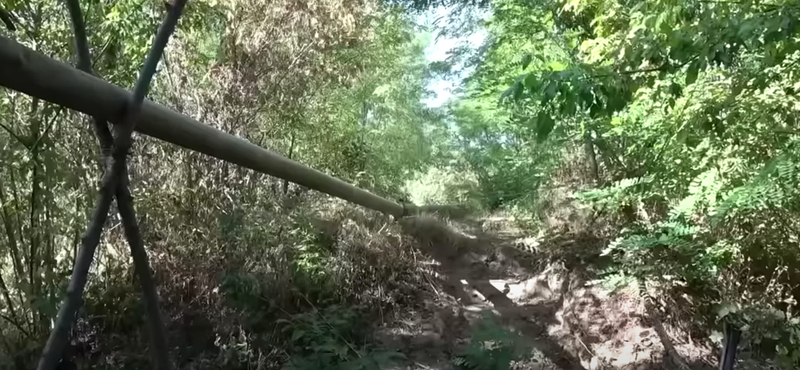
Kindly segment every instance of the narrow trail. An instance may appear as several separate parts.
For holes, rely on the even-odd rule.
[[[634,293],[611,294],[591,279],[595,273],[593,267],[604,262],[596,258],[599,247],[596,240],[567,237],[552,238],[550,246],[562,252],[558,258],[549,255],[542,245],[511,225],[505,218],[475,220],[449,221],[423,216],[401,220],[404,230],[418,240],[421,251],[436,262],[437,294],[426,307],[413,314],[415,322],[406,324],[405,333],[396,329],[393,335],[386,333],[384,343],[405,353],[410,359],[409,369],[454,369],[449,360],[469,341],[470,330],[486,311],[496,314],[502,326],[523,336],[532,350],[530,360],[515,364],[514,369],[590,370],[609,369],[644,370],[669,369],[659,338],[642,317],[642,306]],[[696,360],[693,369],[712,368],[707,365],[709,354],[687,343],[681,349]]]

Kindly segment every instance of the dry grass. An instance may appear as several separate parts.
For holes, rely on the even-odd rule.
[[[276,368],[287,359],[285,333],[279,332],[276,320],[297,313],[334,304],[356,310],[364,322],[392,321],[396,314],[418,304],[421,296],[431,291],[428,265],[398,224],[388,217],[340,202],[319,197],[283,213],[244,212],[233,227],[226,230],[210,228],[200,232],[174,227],[170,239],[148,238],[158,241],[149,247],[152,266],[155,270],[173,356],[180,368]],[[124,260],[106,262],[102,284],[94,283],[87,295],[87,305],[76,340],[93,348],[91,356],[87,353],[78,353],[78,363],[97,368],[133,366],[147,366],[148,341],[143,325],[136,282]]]

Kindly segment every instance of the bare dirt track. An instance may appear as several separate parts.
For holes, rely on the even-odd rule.
[[[450,221],[428,216],[421,216],[401,220],[404,230],[416,239],[422,252],[433,260],[436,279],[430,283],[434,293],[425,298],[423,305],[396,322],[381,329],[377,336],[384,346],[402,351],[409,358],[406,369],[455,369],[450,360],[469,342],[471,329],[487,311],[496,315],[503,327],[523,336],[532,349],[529,357],[511,367],[517,369],[589,369],[653,370],[678,368],[665,353],[663,342],[645,318],[643,303],[634,291],[609,292],[596,278],[596,272],[604,262],[598,255],[600,241],[578,236],[554,236],[535,238],[526,235],[505,218],[499,217],[461,221]],[[714,361],[710,349],[680,338],[682,334],[671,332],[670,341],[684,361],[693,369],[712,369]]]

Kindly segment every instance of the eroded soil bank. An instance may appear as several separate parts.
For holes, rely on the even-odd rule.
[[[448,221],[426,216],[401,220],[406,232],[415,238],[425,254],[430,257],[435,278],[431,279],[430,292],[425,292],[418,307],[402,314],[390,323],[377,329],[377,338],[383,346],[400,351],[407,356],[406,369],[456,369],[454,358],[464,352],[482,319],[488,314],[503,328],[519,335],[528,346],[529,352],[521,361],[511,364],[516,369],[608,369],[645,370],[690,368],[695,369],[713,369],[715,362],[712,349],[663,323],[659,326],[666,329],[666,338],[659,337],[637,289],[611,292],[596,276],[603,262],[599,255],[600,241],[577,235],[527,235],[502,216],[464,221]],[[673,350],[665,350],[664,340]]]

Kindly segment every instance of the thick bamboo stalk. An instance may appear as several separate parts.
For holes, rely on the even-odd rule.
[[[204,124],[153,102],[145,101],[136,125],[136,131],[171,143],[267,174],[287,180],[393,216],[400,217],[408,213],[406,209],[400,205],[304,165],[262,148],[245,140]],[[126,102],[130,99],[128,91],[32,50],[0,35],[0,85],[117,124],[121,123],[124,117]]]

